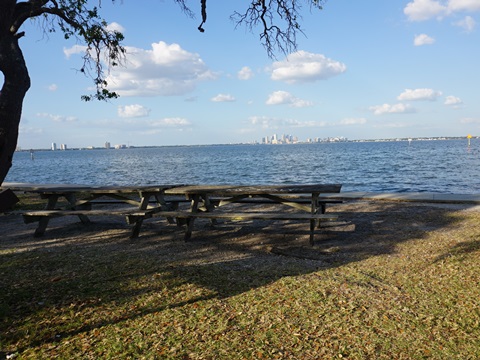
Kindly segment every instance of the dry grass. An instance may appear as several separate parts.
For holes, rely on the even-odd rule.
[[[44,239],[32,239],[33,225],[25,225],[15,216],[0,216],[0,228],[8,230],[0,243],[0,357],[86,359],[110,358],[161,359],[339,359],[479,359],[480,352],[480,211],[463,206],[437,206],[422,204],[359,201],[332,206],[329,211],[338,213],[342,221],[326,227],[314,248],[308,247],[307,225],[255,222],[200,229],[192,242],[183,243],[181,230],[159,221],[146,222],[142,237],[135,241],[128,240],[129,227],[106,218],[86,228],[73,219],[52,223]]]

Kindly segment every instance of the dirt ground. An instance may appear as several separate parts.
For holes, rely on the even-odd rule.
[[[193,261],[226,261],[250,256],[254,253],[282,255],[314,260],[328,263],[360,260],[366,256],[378,255],[393,252],[396,244],[413,239],[421,238],[427,231],[443,231],[455,225],[456,217],[451,215],[458,212],[471,211],[480,212],[480,206],[469,204],[452,204],[382,201],[354,200],[328,206],[327,212],[339,215],[337,221],[324,222],[316,232],[314,247],[309,246],[309,222],[262,221],[228,222],[212,225],[207,220],[197,219],[192,239],[188,242],[183,241],[183,228],[167,222],[164,218],[149,219],[144,222],[139,239],[129,239],[131,227],[121,217],[94,217],[90,225],[84,225],[75,217],[67,217],[52,219],[44,236],[40,238],[32,237],[37,224],[25,224],[20,214],[0,215],[0,251],[13,252],[41,249],[54,251],[56,246],[63,245],[95,244],[130,248],[134,246],[162,248],[162,254],[170,260]],[[269,211],[268,206],[264,206],[261,211]]]

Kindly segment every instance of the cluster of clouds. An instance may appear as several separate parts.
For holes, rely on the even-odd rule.
[[[476,0],[449,0],[445,1],[433,0],[414,0],[408,3],[404,9],[404,13],[409,21],[418,22],[433,19],[442,20],[448,17],[455,17],[466,12],[475,12],[480,11],[480,2]],[[472,32],[476,26],[476,22],[472,16],[467,15],[459,20],[453,22],[453,25],[463,28],[467,32]]]
[[[127,54],[124,66],[116,67],[111,70],[107,79],[110,89],[117,92],[123,97],[140,97],[185,95],[193,91],[201,82],[216,79],[219,75],[209,69],[198,54],[189,52],[177,44],[169,44],[162,41],[151,45],[151,49],[141,49],[127,46]],[[283,61],[275,61],[265,70],[269,75],[271,80],[288,84],[310,83],[331,78],[345,72],[347,68],[345,64],[318,54],[303,51],[299,51],[288,55]],[[315,105],[311,101],[298,98],[289,92],[282,90],[271,92],[265,101],[265,105],[285,105],[295,108],[309,107]],[[149,116],[151,110],[139,104],[132,104],[118,107],[117,115],[121,118],[140,118]],[[244,81],[251,79],[256,75],[250,67],[244,66],[236,74],[238,79]],[[210,99],[213,102],[235,102],[236,98],[232,94],[220,93]],[[76,45],[63,51],[67,59],[76,54],[82,54],[86,51],[85,47]],[[183,121],[175,121],[171,125],[180,127],[188,125]],[[301,126],[311,126],[315,123],[302,123]],[[114,27],[120,31],[122,30],[118,24]],[[290,122],[291,126],[300,126]]]
[[[410,21],[426,21],[435,18],[440,20],[446,17],[454,15],[458,13],[480,11],[480,2],[475,0],[449,0],[445,1],[433,0],[415,0],[408,3],[404,9],[404,13]]]
[[[217,80],[220,75],[209,68],[199,54],[185,50],[178,44],[159,41],[146,49],[127,47],[127,54],[123,65],[110,70],[107,79],[110,90],[117,92],[123,97],[183,96],[193,92],[201,82]],[[288,84],[302,84],[326,80],[347,72],[347,66],[343,63],[320,54],[300,50],[286,56],[284,60],[272,62],[265,70],[272,81]],[[404,13],[409,21],[416,22],[434,19],[440,20],[460,13],[480,11],[480,0],[413,0],[405,6]],[[368,108],[374,115],[413,113],[417,111],[409,102],[422,101],[435,101],[442,97],[442,92],[426,88],[420,89],[407,89],[397,97],[398,103],[372,106]],[[327,126],[333,123],[314,121],[281,120],[267,117],[252,117],[249,124],[269,128],[274,128],[282,126],[296,127]],[[287,91],[279,90],[270,93],[264,103],[269,106],[284,105],[295,108],[302,108],[316,105],[311,101],[299,98]],[[139,104],[118,106],[117,116],[124,119],[149,117],[151,110]],[[191,127],[191,123],[183,118],[167,118],[148,121],[148,126],[152,128],[174,127],[183,128]],[[476,23],[472,16],[466,16],[453,23],[469,32],[474,30]],[[240,81],[247,81],[256,76],[255,72],[248,66],[244,66],[235,74]],[[435,39],[427,34],[415,35],[414,45],[419,46],[435,44]],[[216,103],[237,101],[234,95],[226,93],[219,93],[209,99]],[[84,54],[87,49],[83,46],[76,45],[63,50],[67,59],[76,54]],[[346,118],[332,125],[362,125],[368,121],[364,118]],[[446,96],[443,104],[456,108],[462,104],[462,100],[454,96]],[[39,113],[39,117],[47,117],[54,121],[76,121],[74,119]],[[121,25],[114,23],[109,25],[109,30],[125,31]],[[49,89],[54,92],[57,88],[53,83]]]
[[[446,1],[432,0],[414,0],[408,3],[404,9],[404,13],[409,21],[416,22],[426,21],[432,19],[443,20],[444,18],[453,17],[457,18],[458,15],[467,12],[473,12],[480,11],[480,1],[474,0],[450,0]],[[473,32],[476,26],[476,21],[471,15],[465,15],[465,16],[453,22],[453,25],[458,26],[468,33]],[[430,45],[435,43],[435,39],[427,34],[420,34],[415,36],[413,45],[417,46]]]
[[[193,91],[199,83],[209,80],[214,80],[218,78],[218,74],[209,69],[199,54],[189,52],[177,44],[168,44],[161,41],[151,45],[151,49],[143,49],[132,47],[126,47],[127,53],[123,66],[112,68],[106,80],[111,90],[117,92],[122,96],[167,96],[184,95]],[[288,55],[283,61],[276,61],[265,71],[270,72],[271,80],[292,84],[314,82],[327,79],[341,74],[346,71],[346,64],[328,58],[321,54],[316,54],[304,51],[299,51]],[[83,46],[76,45],[64,50],[64,54],[68,58],[75,54],[83,54],[87,49]],[[254,75],[252,69],[246,66],[238,71],[237,76],[239,80],[250,80]],[[220,94],[211,100],[217,102],[236,101],[230,94]]]
[[[397,96],[397,100],[402,102],[395,104],[385,104],[372,106],[368,109],[375,115],[394,114],[414,113],[418,111],[412,105],[404,102],[409,101],[435,101],[442,96],[442,92],[427,88],[420,88],[418,89],[405,89],[401,94]],[[445,97],[444,104],[456,108],[460,106],[463,102],[460,98],[451,95]]]

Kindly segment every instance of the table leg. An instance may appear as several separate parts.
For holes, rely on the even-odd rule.
[[[186,227],[184,240],[187,241],[191,238],[192,233],[194,226],[194,222],[195,218],[188,218],[186,223]],[[191,206],[191,212],[198,212],[198,208],[201,197],[200,195],[196,194],[195,194],[192,199]]]
[[[178,209],[178,202],[176,206],[174,205],[172,206],[166,202],[164,197],[163,193],[161,194],[155,193],[154,196],[156,200],[158,207],[159,205],[159,210],[162,211],[165,207],[165,210],[176,210],[177,207]],[[167,220],[169,224],[174,224],[175,222],[174,218],[170,217],[167,217]]]
[[[142,217],[138,217],[132,230],[131,238],[137,238],[139,235],[141,227],[143,223],[144,218]],[[140,202],[139,210],[143,210],[147,209],[151,195],[153,194],[149,193],[144,193],[140,192],[141,201]]]
[[[210,212],[214,210],[215,208],[215,206],[211,203],[210,198],[209,196],[205,194],[203,197],[204,206],[205,206],[207,212]],[[217,220],[212,218],[210,221],[212,226],[217,224]]]
[[[34,236],[36,237],[40,237],[44,234],[49,222],[49,218],[47,217],[42,217],[44,218],[40,219],[36,230],[35,231]],[[45,207],[45,210],[52,210],[54,209],[59,197],[58,195],[42,195],[47,197],[47,203]]]
[[[318,214],[320,210],[321,215],[322,214],[324,214],[326,210],[326,205],[324,204],[319,204],[319,193],[312,193],[311,213],[314,214]],[[317,227],[320,228],[321,226],[321,222],[319,219],[318,222]]]
[[[73,194],[66,194],[64,196],[71,205],[74,210],[78,207],[75,206],[77,199],[76,201],[76,196]],[[78,217],[83,224],[87,224],[91,223],[87,215],[79,214]],[[92,206],[86,204],[85,206]]]
[[[315,225],[315,220],[311,219],[313,220],[310,220],[310,237],[309,241],[311,246],[315,245],[314,244],[314,237]]]

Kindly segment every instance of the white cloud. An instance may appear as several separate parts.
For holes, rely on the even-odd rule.
[[[429,45],[435,43],[435,39],[425,34],[419,34],[421,35],[416,35],[414,39],[414,45],[417,46]]]
[[[28,127],[20,125],[19,130],[20,133],[23,134],[28,134],[39,135],[44,133],[43,129],[41,128],[32,127]]]
[[[313,104],[312,102],[300,99],[285,91],[276,91],[270,94],[266,102],[267,105],[274,105],[287,104],[293,107],[298,107],[296,108],[312,106]]]
[[[415,109],[411,107],[411,106],[407,104],[399,103],[400,104],[389,105],[391,104],[386,104],[375,106],[373,106],[369,108],[375,115],[392,114],[411,113],[415,112]]]
[[[214,74],[210,71],[198,54],[191,53],[183,49],[177,44],[169,44],[161,41],[152,44],[152,48],[148,50],[130,47],[126,48],[127,52],[125,66],[121,66],[111,69],[107,80],[110,90],[118,92],[122,96],[159,96],[182,95],[193,91],[199,82],[216,78]]]
[[[408,3],[404,9],[404,13],[410,21],[425,21],[434,18],[441,19],[446,16],[452,15],[458,12],[471,12],[480,11],[480,1],[476,0],[450,0],[446,1],[430,0],[414,0]]]
[[[149,115],[150,111],[151,110],[144,107],[144,106],[137,104],[132,104],[134,105],[119,106],[118,109],[118,115],[121,117],[129,118],[136,117],[145,117]]]
[[[457,97],[453,96],[447,96],[445,100],[444,104],[448,106],[454,106],[454,107],[463,103],[461,99]]]
[[[78,45],[74,45],[73,47],[67,48],[64,47],[63,50],[64,54],[68,60],[72,55],[80,54],[84,54],[86,52],[87,48],[86,46]]]
[[[219,94],[212,98],[211,97],[211,101],[216,102],[232,102],[236,101],[235,97],[229,94]]]
[[[253,71],[247,66],[244,66],[238,73],[237,75],[240,80],[248,80],[252,78],[254,74],[253,75]]]
[[[422,88],[420,89],[407,89],[396,98],[400,101],[410,101],[423,100],[434,101],[443,94],[439,91],[435,91],[432,89]]]
[[[272,118],[264,116],[253,116],[249,118],[249,123],[255,126],[259,126],[263,129],[270,129],[289,128],[312,127],[322,127],[328,125],[328,122],[314,121],[301,121],[294,119],[290,119]]]
[[[475,124],[480,123],[480,118],[464,118],[460,120],[460,123],[465,124]]]
[[[447,11],[447,7],[434,0],[415,0],[408,3],[404,9],[404,13],[410,21],[421,21],[428,20],[435,17],[440,18],[444,16]]]
[[[349,126],[350,125],[361,125],[367,123],[367,119],[363,118],[344,118],[346,119],[342,119],[339,123],[341,125]]]
[[[51,84],[48,86],[48,90],[51,91],[56,91],[58,88],[57,84]]]
[[[459,21],[454,23],[454,25],[458,26],[464,29],[465,32],[469,33],[473,31],[476,26],[476,23],[474,19],[470,16],[466,16],[465,18]]]
[[[480,2],[477,0],[449,0],[448,3],[448,7],[449,11],[453,12],[462,11],[480,11]]]
[[[53,114],[47,113],[37,113],[36,115],[37,117],[46,118],[51,120],[55,122],[75,122],[79,119],[73,116],[66,116]]]
[[[125,31],[125,28],[123,26],[116,22],[113,22],[107,25],[107,30],[112,31],[116,31],[122,33],[126,32]]]
[[[400,128],[404,128],[410,125],[406,124],[407,123],[381,123],[373,126],[375,128],[393,128],[395,129]]]
[[[298,51],[287,56],[287,58],[283,61],[278,61],[273,63],[272,68],[273,68],[271,76],[272,80],[284,81],[288,83],[311,82],[327,79],[340,74],[346,71],[346,65],[340,62],[327,58],[321,54],[315,54],[303,51]]]
[[[155,127],[186,127],[191,126],[191,122],[184,118],[163,118],[163,119],[151,121],[149,122],[150,126]]]

